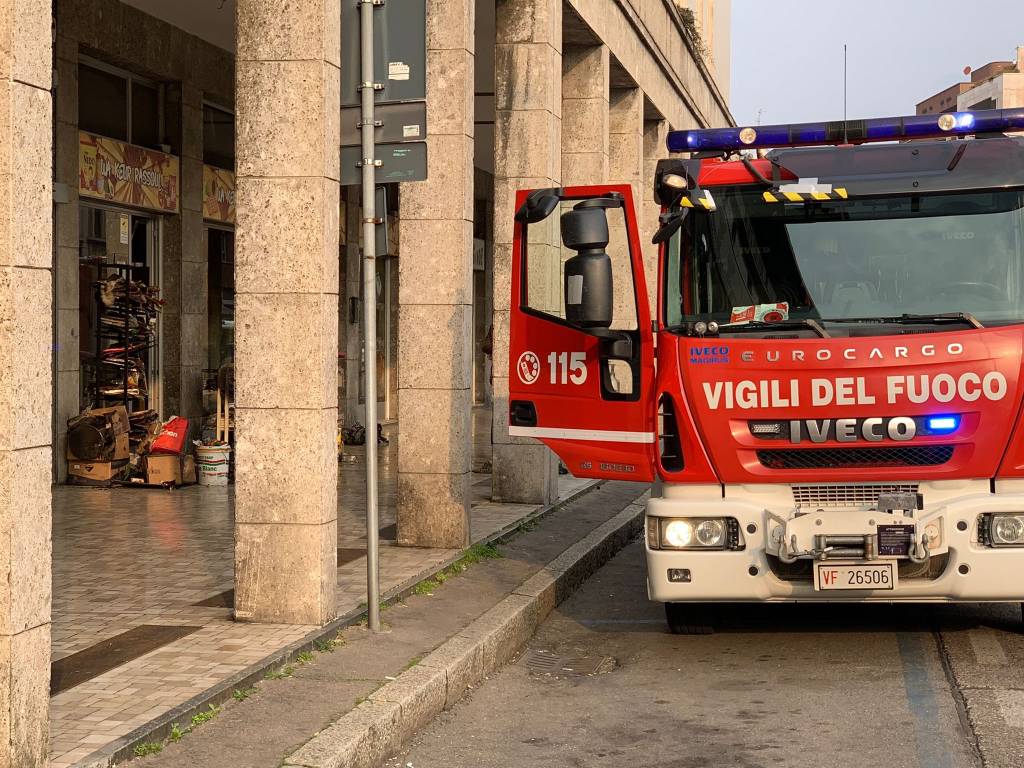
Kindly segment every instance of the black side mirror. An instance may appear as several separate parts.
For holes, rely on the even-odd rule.
[[[560,224],[563,245],[578,252],[564,263],[564,288],[566,320],[581,328],[610,328],[613,317],[613,282],[611,258],[605,251],[609,241],[609,232],[605,208],[578,206],[562,215]]]
[[[560,201],[560,190],[553,188],[535,190],[528,195],[522,206],[516,211],[515,218],[516,222],[525,222],[530,225],[545,220],[558,206]]]

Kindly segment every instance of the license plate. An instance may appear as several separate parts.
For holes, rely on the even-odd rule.
[[[894,590],[896,585],[897,573],[893,562],[887,562],[868,564],[820,563],[814,564],[814,585],[816,590]]]

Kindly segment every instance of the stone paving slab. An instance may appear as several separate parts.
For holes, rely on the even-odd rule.
[[[212,565],[203,583],[195,576],[180,592],[171,584],[158,584],[163,578],[177,579],[185,566],[169,555],[165,559],[143,546],[143,556],[134,560],[139,568],[153,555],[156,567],[145,565],[144,578],[138,580],[127,567],[118,570],[143,586],[118,603],[91,603],[84,589],[64,599],[62,608],[55,606],[55,632],[65,632],[54,644],[54,659],[141,624],[179,624],[203,626],[198,631],[51,698],[51,767],[56,768],[93,764],[108,746],[202,693],[315,631],[317,627],[239,623],[232,620],[230,608],[197,607],[189,604],[230,588],[231,538],[216,531],[210,538],[220,542],[219,559],[228,564],[222,580],[217,581],[217,548],[205,539],[203,560],[191,562],[198,571]],[[442,567],[459,553],[455,550],[381,546],[381,590],[386,593]],[[539,510],[535,505],[508,505],[487,503],[474,508],[473,541],[483,540]],[[365,602],[365,556],[339,567],[338,615],[356,612]],[[189,512],[187,503],[147,515],[145,522],[179,520]],[[586,487],[589,483],[570,478],[563,482],[567,495]],[[194,495],[182,490],[166,497],[190,499],[211,489],[195,489]],[[191,514],[209,514],[210,499],[204,499]],[[219,515],[230,534],[229,514]],[[183,543],[182,549],[195,551],[194,544]],[[55,596],[60,589],[55,578]]]
[[[233,587],[233,487],[191,487],[171,491],[128,488],[110,489],[58,486],[53,490],[53,591],[52,660],[61,659],[143,625],[200,626],[198,631],[51,697],[50,760],[53,768],[92,764],[110,745],[306,637],[318,627],[235,623],[228,608],[195,605]],[[365,549],[365,480],[361,454],[339,462],[339,548]],[[457,550],[400,548],[381,543],[381,592],[397,588],[444,565],[457,554]],[[473,477],[472,541],[486,539],[538,510],[537,506],[489,503],[490,475],[476,472]],[[394,427],[385,429],[392,441],[380,450],[380,527],[395,523],[394,494],[396,482],[398,436]],[[338,568],[338,615],[345,616],[365,603],[365,557],[359,557]],[[563,475],[559,495],[572,494],[589,483]],[[474,417],[490,426],[483,409]]]

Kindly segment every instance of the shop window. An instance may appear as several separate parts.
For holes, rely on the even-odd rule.
[[[160,126],[160,116],[159,93],[158,89],[137,81],[132,81],[131,86],[131,143],[152,148],[158,148],[162,142]]]
[[[204,162],[209,165],[233,171],[235,162],[235,124],[234,115],[227,111],[206,104],[203,108],[204,135],[203,142]]]
[[[94,65],[80,62],[78,70],[79,78],[79,128],[84,131],[139,145],[159,149],[162,142],[161,95],[160,86],[98,63]]]
[[[124,141],[129,141],[127,82],[126,78],[112,73],[85,65],[80,65],[78,73],[79,77],[79,126],[81,130]]]

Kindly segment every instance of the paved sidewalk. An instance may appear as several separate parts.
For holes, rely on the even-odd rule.
[[[288,678],[262,681],[243,702],[229,702],[220,713],[175,743],[167,743],[160,754],[139,761],[140,766],[167,768],[197,768],[228,765],[243,768],[274,768],[317,732],[360,703],[381,686],[417,663],[420,659],[507,596],[527,578],[617,514],[646,491],[646,485],[609,482],[540,520],[532,530],[521,532],[499,547],[501,558],[481,561],[428,593],[415,594],[384,612],[386,632],[374,635],[362,627],[351,627],[340,633],[340,643],[334,650],[314,653],[306,664],[295,664]]]
[[[51,699],[51,766],[91,765],[110,744],[310,633],[316,627],[235,623],[231,618],[233,566],[233,489],[190,487],[171,492],[134,489],[107,490],[60,486],[54,489],[53,628],[54,694]],[[365,603],[365,490],[362,455],[339,463],[339,616]],[[381,550],[381,588],[385,592],[455,557],[457,550],[399,548],[384,540]],[[489,503],[490,475],[474,474],[473,541],[482,540],[537,511],[537,506]],[[381,525],[385,538],[393,522],[397,437],[391,429],[392,443],[381,450]],[[586,486],[587,482],[563,475],[559,491],[566,497]],[[81,672],[89,664],[114,658],[120,651],[126,658],[112,669]]]

